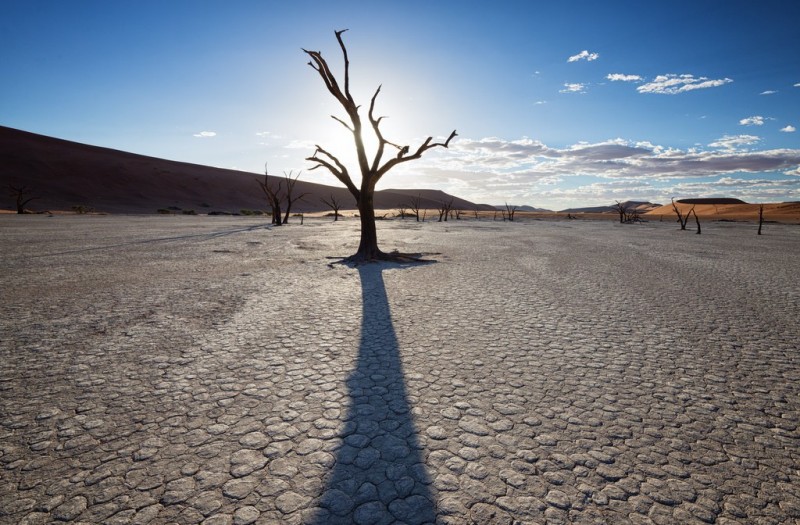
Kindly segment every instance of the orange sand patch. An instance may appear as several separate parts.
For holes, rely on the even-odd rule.
[[[702,219],[715,220],[758,221],[760,204],[700,204],[696,205],[676,202],[678,209],[685,214],[694,207],[695,213]],[[764,220],[785,223],[800,223],[800,202],[791,202],[787,203],[764,203]],[[643,215],[646,219],[652,220],[659,217],[668,218],[677,218],[671,204],[667,204],[648,212]]]

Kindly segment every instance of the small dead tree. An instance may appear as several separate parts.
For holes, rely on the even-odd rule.
[[[448,201],[444,200],[440,201],[440,205],[437,209],[439,214],[439,218],[438,223],[443,221],[447,222],[449,216],[453,205],[453,200],[452,198]]]
[[[474,216],[477,221],[479,218],[479,210],[477,206],[476,206],[473,211],[474,212]]]
[[[14,198],[16,202],[17,214],[25,214],[25,207],[32,201],[40,197],[31,196],[32,190],[25,185],[18,186],[10,185],[9,187],[12,192],[10,196]]]
[[[454,212],[455,218],[456,220],[460,220],[461,219],[461,215],[463,212],[463,210],[457,209],[455,209]]]
[[[682,230],[686,230],[686,224],[690,216],[694,211],[694,205],[684,216],[679,209],[675,203],[673,197],[672,202],[672,207],[678,218],[677,222],[679,222]]]
[[[321,198],[320,200],[326,205],[332,209],[334,213],[334,222],[338,221],[339,215],[340,217],[339,211],[341,207],[341,203],[332,193],[329,199]]]
[[[760,235],[762,234],[762,226],[764,221],[763,216],[764,205],[760,203],[759,210],[759,223],[758,230],[757,234]]]
[[[347,121],[332,115],[352,135],[361,178],[360,188],[356,186],[347,167],[332,153],[318,145],[312,155],[305,160],[314,163],[313,169],[325,168],[347,187],[356,200],[361,224],[361,234],[358,251],[346,260],[352,263],[361,263],[380,260],[409,260],[409,255],[382,252],[378,246],[374,201],[375,186],[386,173],[399,164],[418,159],[428,150],[437,147],[448,148],[451,141],[457,135],[454,129],[443,142],[434,142],[431,135],[413,151],[408,145],[399,145],[386,139],[379,127],[383,117],[375,117],[375,103],[382,87],[377,89],[371,99],[367,114],[368,123],[377,142],[376,151],[370,160],[362,134],[364,125],[359,111],[360,105],[356,103],[350,91],[350,74],[348,53],[342,38],[345,29],[334,32],[344,59],[343,85],[336,78],[320,51],[303,50],[310,58],[309,66],[319,74],[327,90],[336,100],[347,115]],[[396,154],[384,160],[384,153],[387,145],[397,150]]]
[[[263,182],[256,180],[266,196],[271,209],[272,224],[276,226],[281,226],[283,223],[281,204],[282,196],[282,186],[283,182],[279,179],[277,181],[277,185],[271,182],[269,176],[267,167],[265,163],[265,174]]]
[[[505,207],[507,212],[507,216],[509,221],[513,222],[514,218],[514,216],[518,208],[518,206],[514,205],[510,205],[507,203],[505,203]]]
[[[419,214],[421,206],[421,194],[419,194],[415,197],[411,197],[409,202],[406,206],[412,211],[418,223],[420,220]]]
[[[284,179],[286,183],[286,190],[285,195],[286,209],[283,223],[287,224],[290,216],[290,212],[293,204],[298,201],[303,199],[308,193],[303,193],[299,195],[294,194],[295,185],[302,171],[298,172],[298,174],[293,177],[293,173],[291,170],[287,175],[284,171]]]
[[[625,223],[627,216],[628,212],[628,208],[627,203],[623,203],[619,201],[614,201],[617,203],[612,207],[619,215],[619,219],[620,223]]]
[[[690,213],[694,215],[697,227],[696,234],[701,234],[701,227],[698,215],[697,216],[696,212],[693,207]]]

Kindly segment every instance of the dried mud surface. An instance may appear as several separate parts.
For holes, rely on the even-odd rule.
[[[313,221],[272,230],[256,219],[221,217],[0,217],[2,303],[0,307],[0,523],[202,523],[209,524],[288,523],[656,523],[800,523],[800,377],[797,262],[800,258],[800,228],[771,224],[759,238],[753,225],[706,224],[701,235],[678,231],[673,223],[630,225],[594,222],[380,222],[379,235],[386,250],[437,252],[436,263],[422,266],[328,266],[331,256],[348,256],[357,242],[357,222]]]

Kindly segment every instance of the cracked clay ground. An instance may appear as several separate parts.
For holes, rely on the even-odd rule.
[[[438,253],[435,264],[405,268],[380,265],[329,268],[330,256],[350,255],[357,241],[357,222],[314,221],[269,230],[260,219],[226,217],[2,216],[0,268],[0,523],[214,524],[565,523],[783,524],[800,522],[800,284],[800,226],[768,225],[760,238],[752,224],[707,223],[701,235],[679,231],[673,221],[628,227],[608,222],[380,222],[379,235],[384,248]]]

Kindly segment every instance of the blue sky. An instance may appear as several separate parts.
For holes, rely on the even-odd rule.
[[[0,24],[0,124],[60,138],[169,159],[262,173],[265,161],[273,172],[304,170],[302,179],[338,185],[334,178],[305,161],[317,143],[346,159],[351,148],[348,132],[329,116],[344,117],[300,48],[320,50],[336,71],[341,71],[341,57],[333,30],[346,28],[353,95],[365,108],[378,85],[377,113],[388,117],[381,126],[387,139],[414,147],[429,135],[444,138],[455,128],[459,135],[448,150],[432,149],[421,160],[404,164],[384,177],[378,187],[437,188],[477,202],[528,204],[552,209],[605,204],[627,199],[668,202],[670,197],[733,196],[752,202],[800,201],[800,29],[800,2],[788,1],[494,1],[241,1],[5,1]]]

